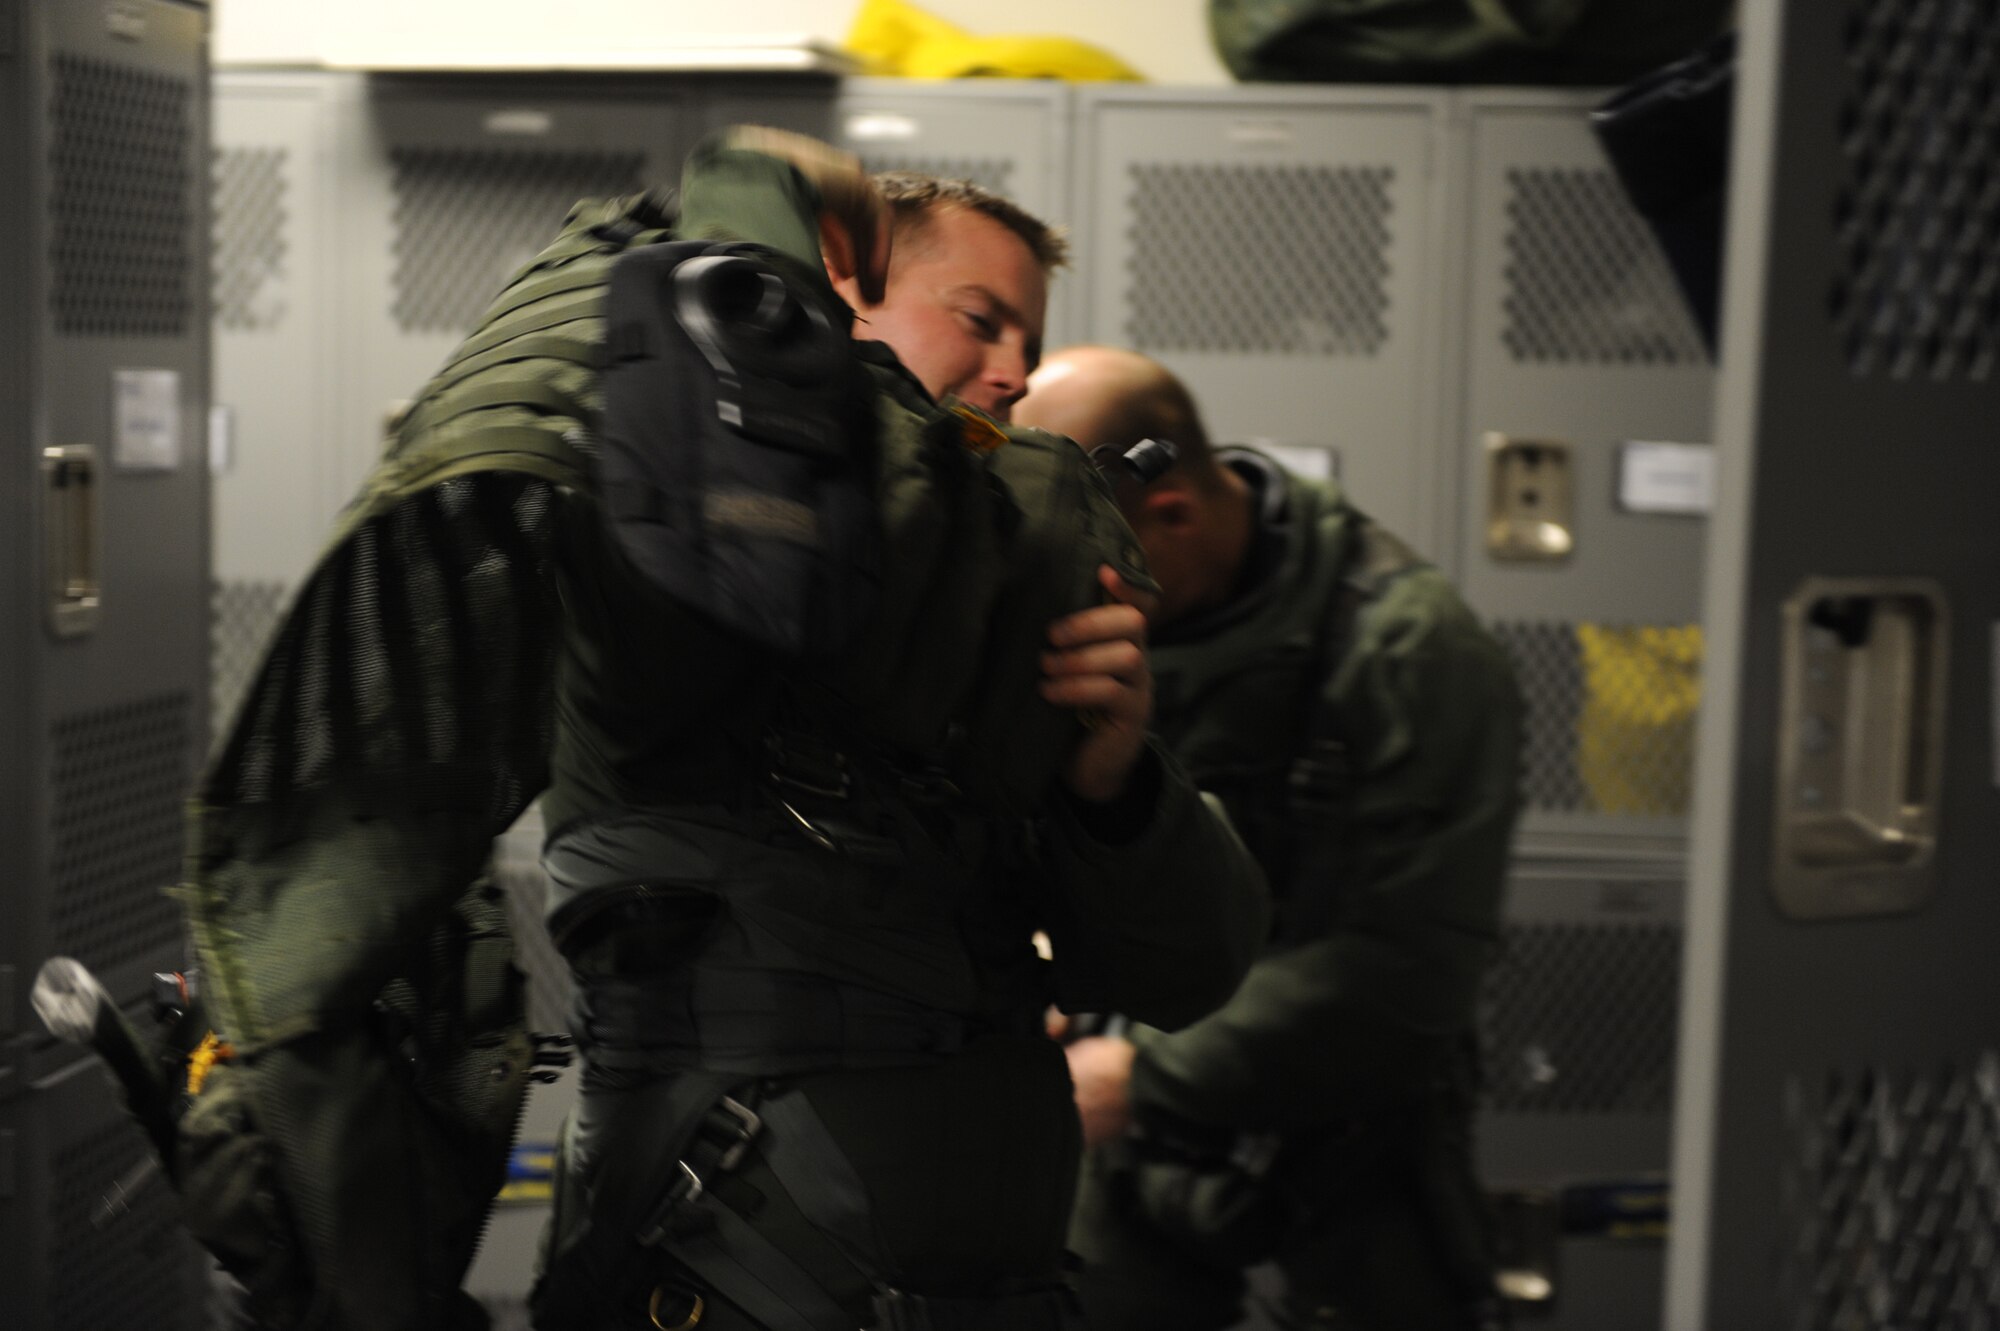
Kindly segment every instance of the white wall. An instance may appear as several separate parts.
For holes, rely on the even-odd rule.
[[[859,0],[754,0],[697,4],[684,0],[347,0],[334,4],[281,0],[216,0],[213,51],[218,64],[316,64],[325,59],[416,58],[642,50],[694,37],[807,35],[836,42],[846,34]],[[928,10],[977,34],[1041,33],[1073,36],[1104,47],[1158,83],[1211,84],[1229,81],[1209,44],[1203,0],[932,0]]]

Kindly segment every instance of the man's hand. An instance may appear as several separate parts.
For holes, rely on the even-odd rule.
[[[821,196],[820,245],[830,281],[854,277],[865,300],[871,304],[881,301],[888,271],[893,231],[890,207],[858,158],[805,135],[764,126],[737,126],[728,131],[725,141],[729,147],[758,152],[792,163],[814,186]]]
[[[1067,786],[1081,799],[1106,803],[1121,794],[1144,749],[1153,704],[1153,684],[1145,648],[1147,615],[1153,598],[1130,586],[1107,565],[1099,567],[1098,578],[1112,602],[1063,617],[1049,627],[1051,650],[1043,653],[1041,695],[1049,702],[1084,712],[1089,728],[1072,755],[1063,775]]]
[[[1123,1136],[1133,1123],[1129,1088],[1136,1047],[1122,1038],[1088,1037],[1069,1044],[1066,1049],[1085,1148],[1093,1147]]]

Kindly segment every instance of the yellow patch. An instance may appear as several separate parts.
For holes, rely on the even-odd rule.
[[[227,1060],[234,1057],[234,1048],[222,1040],[211,1030],[188,1056],[186,1093],[191,1096],[199,1095],[212,1068],[218,1062]]]
[[[1008,443],[1007,434],[988,418],[970,407],[956,406],[951,409],[962,421],[962,442],[973,451],[979,453],[989,453]]]

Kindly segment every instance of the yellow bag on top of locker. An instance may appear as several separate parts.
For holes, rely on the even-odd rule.
[[[1142,75],[1103,49],[1068,37],[1032,35],[976,36],[903,0],[865,0],[844,43],[845,49],[867,62],[871,73],[930,79],[981,77],[1044,78],[1068,81],[1143,81]]]

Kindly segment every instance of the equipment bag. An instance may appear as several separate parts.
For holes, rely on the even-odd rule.
[[[1733,0],[1694,0],[1669,6],[1642,0],[1209,0],[1211,34],[1220,57],[1238,79],[1250,81],[1560,84],[1618,84],[1683,54],[1722,31],[1733,15]]]

